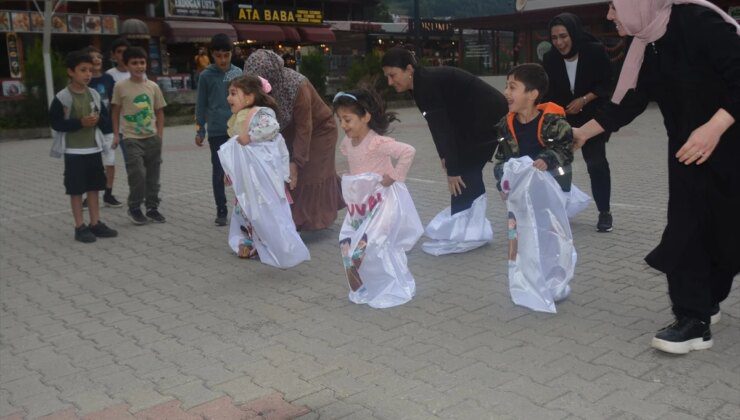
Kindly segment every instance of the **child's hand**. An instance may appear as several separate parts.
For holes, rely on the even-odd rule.
[[[95,127],[97,124],[99,119],[97,115],[89,115],[81,118],[81,122],[82,126],[86,128]]]
[[[205,139],[201,136],[200,135],[196,135],[195,138],[195,142],[196,146],[201,147],[202,147]]]
[[[237,141],[242,145],[245,146],[251,143],[251,137],[247,134],[242,134],[237,137]]]
[[[113,136],[112,144],[111,145],[111,149],[115,149],[114,150],[118,147],[120,141],[119,136],[117,133],[114,133]]]
[[[537,169],[542,171],[546,171],[548,168],[548,166],[546,162],[542,159],[538,159],[533,162],[533,166]]]
[[[396,181],[388,175],[384,173],[383,178],[380,183],[381,183],[382,186],[387,187],[388,187],[395,183]]]
[[[228,175],[224,175],[224,184],[227,186],[231,186],[232,184],[232,182],[229,176]]]
[[[290,175],[290,181],[289,186],[290,190],[294,190],[296,188],[298,179],[298,169],[297,164],[293,163],[292,161],[289,165]]]

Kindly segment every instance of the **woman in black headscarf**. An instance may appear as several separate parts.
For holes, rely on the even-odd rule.
[[[612,71],[609,60],[603,45],[592,35],[584,32],[579,17],[570,13],[562,13],[554,18],[549,25],[553,48],[543,57],[543,65],[548,75],[550,87],[544,101],[554,102],[566,108],[566,117],[571,126],[579,127],[594,117],[597,111],[612,94]],[[612,217],[610,211],[610,197],[611,187],[610,170],[606,155],[606,143],[609,138],[609,133],[603,133],[589,141],[583,148],[583,155],[591,180],[592,193],[599,212],[597,231],[608,232],[612,230]]]

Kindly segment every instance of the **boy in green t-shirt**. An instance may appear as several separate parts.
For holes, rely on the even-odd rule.
[[[129,79],[117,82],[114,87],[112,100],[113,148],[122,141],[126,152],[124,157],[127,171],[130,193],[128,199],[128,214],[134,224],[139,225],[146,224],[149,220],[161,223],[165,222],[165,218],[158,210],[159,203],[160,171],[164,122],[164,108],[166,103],[158,85],[146,78],[147,57],[145,51],[138,47],[130,47],[123,53],[123,60],[130,73]],[[146,214],[142,213],[141,207],[142,203],[146,205]],[[121,132],[124,138],[118,137]]]
[[[71,207],[75,224],[75,240],[86,243],[95,242],[98,237],[115,237],[118,233],[100,221],[98,192],[105,189],[106,179],[102,159],[102,130],[109,131],[109,117],[98,93],[87,86],[92,76],[92,58],[84,52],[76,51],[67,55],[66,60],[67,71],[70,81],[68,86],[57,93],[49,109],[51,127],[54,131],[54,156],[64,156],[64,183],[66,192],[70,197]],[[87,193],[90,218],[90,225],[84,225],[82,202],[82,193]]]

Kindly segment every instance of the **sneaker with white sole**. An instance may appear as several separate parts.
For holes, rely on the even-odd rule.
[[[123,206],[123,203],[116,199],[115,195],[109,194],[111,195],[104,195],[103,198],[103,202],[105,207],[119,208]]]
[[[665,352],[675,354],[686,354],[693,350],[702,350],[712,348],[713,342],[709,323],[693,318],[684,316],[676,319],[673,323],[659,331],[652,340],[652,347]]]

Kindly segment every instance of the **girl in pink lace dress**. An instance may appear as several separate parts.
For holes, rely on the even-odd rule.
[[[411,249],[423,231],[418,215],[404,183],[415,154],[415,149],[409,145],[384,136],[391,122],[396,120],[394,113],[386,112],[382,101],[376,93],[361,89],[348,92],[340,92],[334,97],[333,108],[346,135],[341,142],[339,151],[348,158],[350,173],[342,178],[343,192],[348,211],[340,233],[340,247],[350,288],[349,299],[356,303],[365,303],[372,307],[383,308],[403,304],[412,298],[415,292],[415,282],[408,269],[405,252]]]

